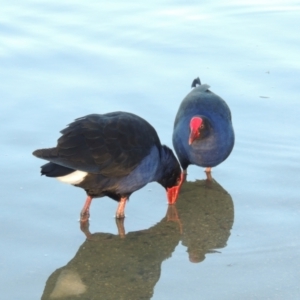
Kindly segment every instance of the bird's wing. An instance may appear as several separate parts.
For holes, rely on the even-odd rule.
[[[105,176],[124,176],[130,173],[141,161],[145,157],[149,154],[153,146],[160,147],[160,142],[157,134],[154,128],[145,120],[133,114],[121,112],[116,112],[102,115],[94,114],[77,119],[66,128],[61,131],[62,135],[58,140],[58,144],[55,148],[36,150],[33,154],[38,157],[72,169],[84,171],[92,173],[101,174]]]

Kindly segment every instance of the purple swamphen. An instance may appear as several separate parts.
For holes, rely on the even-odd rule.
[[[180,166],[171,149],[161,143],[155,130],[147,121],[136,115],[124,112],[114,112],[105,114],[92,114],[77,119],[61,132],[62,136],[58,140],[57,147],[46,149],[40,149],[33,152],[36,157],[50,161],[41,167],[41,174],[50,177],[54,177],[61,181],[84,189],[88,195],[81,213],[81,221],[88,221],[90,204],[93,198],[107,196],[119,202],[116,218],[124,218],[124,211],[126,202],[131,194],[144,186],[149,182],[156,181],[166,188],[169,204],[173,204],[177,199],[181,174]]]
[[[201,84],[200,79],[196,78],[192,84],[192,91],[183,99],[176,116],[174,124],[173,139],[173,145],[183,169],[183,173],[182,178],[185,178],[188,166],[192,164],[206,168],[207,178],[211,180],[211,168],[216,166],[224,161],[228,157],[232,150],[234,145],[234,132],[232,124],[230,109],[223,99],[209,90],[208,84]]]

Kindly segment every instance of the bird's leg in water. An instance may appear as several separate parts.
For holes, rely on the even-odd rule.
[[[124,212],[127,199],[127,197],[121,197],[116,213],[116,218],[121,219],[121,218],[125,218],[125,216]]]
[[[207,167],[205,170],[206,173],[211,173],[211,167]]]
[[[80,217],[80,221],[83,222],[87,221],[88,220],[90,215],[89,210],[91,203],[93,198],[90,196],[88,196],[84,205],[81,211]]]
[[[118,231],[118,233],[121,238],[125,238],[125,233],[124,222],[124,218],[116,218],[116,223]]]
[[[207,167],[205,170],[205,171],[207,178],[208,181],[212,181],[211,168],[212,167]]]
[[[89,221],[88,219],[84,221],[80,221],[80,228],[81,230],[85,235],[88,240],[92,240],[90,231],[89,230]]]

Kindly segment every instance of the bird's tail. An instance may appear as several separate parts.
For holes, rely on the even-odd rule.
[[[42,166],[41,167],[41,175],[44,175],[48,177],[59,177],[67,175],[75,171],[74,169],[69,168],[50,162]]]

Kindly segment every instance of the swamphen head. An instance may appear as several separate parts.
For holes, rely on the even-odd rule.
[[[163,186],[166,189],[168,202],[170,204],[174,204],[177,200],[180,188],[181,178],[181,169],[179,163],[172,150],[168,148],[169,147],[163,145],[161,149],[162,164],[161,168],[162,172],[162,176],[161,177],[157,182]]]
[[[194,116],[191,120],[189,125],[190,127],[189,141],[188,142],[190,146],[194,141],[203,139],[210,135],[211,127],[209,120],[203,116]]]

